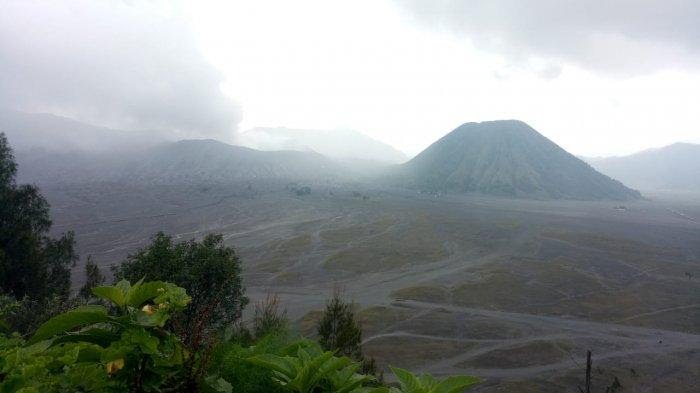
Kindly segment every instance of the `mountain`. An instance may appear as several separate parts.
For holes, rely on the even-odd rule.
[[[161,184],[190,183],[221,183],[259,179],[286,179],[297,180],[333,178],[344,172],[344,168],[318,153],[311,151],[261,151],[211,140],[185,140],[174,142],[174,135],[166,132],[148,131],[125,131],[96,126],[52,114],[39,114],[0,109],[0,132],[5,132],[19,164],[18,179],[23,182],[46,184],[101,182],[148,183]]]
[[[88,152],[51,152],[37,155],[34,151],[17,152],[20,181],[43,184],[61,184],[99,182],[115,182],[135,184],[182,184],[227,183],[249,180],[311,180],[332,179],[344,172],[336,163],[318,153],[289,151],[264,152],[211,140],[183,140],[129,153],[121,152],[116,154]]]
[[[43,113],[27,113],[5,109],[0,109],[0,131],[6,134],[11,145],[17,151],[33,149],[52,152],[63,151],[108,151],[117,149],[124,150],[154,146],[160,143],[174,140],[173,136],[165,132],[157,131],[125,131],[96,126],[80,122],[69,118]]]
[[[129,178],[138,181],[156,181],[160,183],[176,183],[203,182],[224,183],[242,180],[265,179],[306,179],[329,178],[337,176],[341,171],[340,167],[329,159],[315,152],[282,151],[266,152],[239,146],[230,145],[213,140],[185,140],[152,149],[143,158],[130,164],[127,169]]]
[[[584,162],[564,150],[523,122],[514,120],[504,120],[464,124],[434,143],[414,158],[397,169],[398,181],[410,187],[428,191],[457,192],[471,192],[501,196],[553,199],[596,200],[604,199],[615,200],[624,200],[640,198],[639,192],[629,189],[621,183],[598,172]]]
[[[614,157],[588,160],[591,165],[601,172],[618,179],[635,188],[650,190],[671,190],[700,191],[700,145],[687,143],[678,143],[661,148],[653,149],[622,157]]]
[[[241,134],[240,138],[241,144],[259,150],[281,150],[314,151],[336,160],[351,163],[356,160],[380,163],[398,164],[406,161],[407,157],[401,152],[389,145],[369,137],[357,131],[345,130],[334,131],[293,129],[280,127],[276,128],[255,128]]]

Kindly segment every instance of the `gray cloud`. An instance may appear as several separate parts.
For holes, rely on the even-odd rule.
[[[514,0],[396,0],[397,4],[419,23],[429,27],[467,37],[478,48],[503,54],[514,62],[525,62],[533,56],[569,62],[598,72],[622,75],[636,75],[668,68],[697,66],[700,54],[700,2],[696,0],[534,0],[530,1]]]
[[[166,13],[154,2],[88,1],[54,2],[49,1],[9,0],[0,4],[0,106],[31,112],[50,112],[113,127],[175,130],[186,136],[205,136],[231,140],[241,116],[237,105],[221,93],[220,87],[223,77],[203,58],[185,21],[175,12]]]

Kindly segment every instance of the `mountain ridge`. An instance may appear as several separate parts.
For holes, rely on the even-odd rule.
[[[333,159],[343,162],[362,161],[373,161],[378,163],[395,164],[404,162],[408,159],[405,154],[392,146],[377,140],[357,131],[349,130],[321,130],[301,129],[282,127],[257,127],[240,134],[240,139],[243,145],[263,151],[278,150],[314,151]]]
[[[91,152],[48,152],[40,154],[30,151],[21,151],[16,154],[20,165],[19,177],[22,181],[47,184],[60,183],[108,182],[160,184],[228,183],[249,180],[297,180],[332,179],[344,170],[331,160],[317,153],[288,151],[265,152],[208,139],[193,139],[168,143],[131,153],[118,152],[110,154]]]
[[[620,179],[626,183],[638,188],[653,190],[677,190],[700,191],[700,144],[678,142],[666,146],[644,150],[630,155],[602,158],[588,159],[588,163],[601,172]]]
[[[522,121],[516,120],[498,120],[476,123],[465,123],[435,142],[411,160],[398,167],[398,180],[409,187],[434,192],[474,192],[488,195],[550,199],[600,200],[598,199],[618,200],[639,199],[641,194],[594,170],[591,166],[572,155]]]

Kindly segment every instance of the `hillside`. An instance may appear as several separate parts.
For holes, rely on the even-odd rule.
[[[0,108],[0,131],[6,134],[11,145],[17,151],[36,149],[52,152],[79,151],[109,151],[150,147],[160,143],[174,140],[174,136],[166,132],[156,131],[126,131],[97,126],[85,123],[68,118],[44,113],[27,113]]]
[[[92,152],[50,153],[38,154],[34,151],[18,152],[17,157],[20,167],[19,177],[22,181],[43,184],[99,182],[114,182],[140,184],[176,184],[227,183],[249,180],[308,180],[332,178],[342,171],[335,163],[317,153],[288,151],[264,152],[211,140],[185,140],[159,145],[145,150],[128,153],[96,153]]]
[[[130,179],[171,183],[205,182],[224,183],[241,180],[260,179],[311,179],[323,177],[333,177],[341,171],[339,167],[326,157],[314,152],[283,151],[267,152],[227,144],[213,140],[186,140],[151,149],[144,159],[133,162],[126,169]]]
[[[351,162],[356,160],[396,164],[405,162],[407,157],[401,152],[389,145],[369,137],[357,131],[345,130],[330,131],[322,130],[307,130],[278,127],[276,128],[255,128],[241,134],[240,138],[242,145],[261,150],[278,150],[315,151],[328,157],[345,162]]]
[[[590,164],[599,171],[607,175],[621,180],[626,184],[639,189],[656,190],[671,190],[700,191],[700,145],[687,143],[678,143],[661,148],[648,150],[627,156],[598,159],[589,159]]]
[[[640,198],[639,192],[627,188],[623,184],[596,171],[587,164],[564,150],[523,122],[513,120],[464,124],[434,143],[409,162],[398,168],[398,179],[403,185],[427,191],[456,192],[471,192],[500,196],[553,199],[594,200],[604,199],[623,200]]]

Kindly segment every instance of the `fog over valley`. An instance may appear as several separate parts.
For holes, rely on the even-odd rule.
[[[435,1],[167,1],[9,0],[0,2],[0,391],[321,393],[695,392],[700,382],[700,122],[695,103],[700,102],[700,4],[695,1]]]

